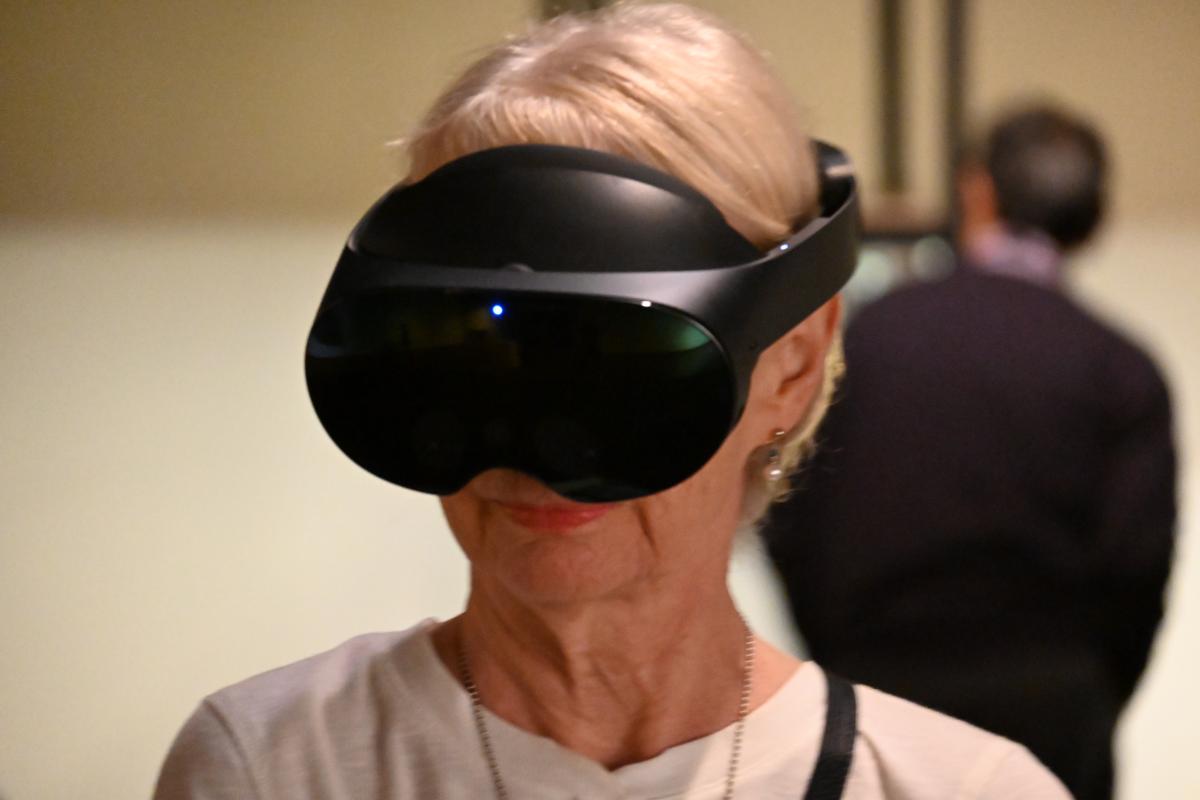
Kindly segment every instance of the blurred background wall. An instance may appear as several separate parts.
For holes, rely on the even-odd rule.
[[[452,616],[464,598],[467,571],[432,499],[384,484],[351,466],[325,438],[307,404],[300,358],[308,324],[346,233],[368,204],[403,172],[399,156],[384,145],[409,129],[440,87],[485,46],[536,15],[528,0],[197,3],[116,1],[0,4],[0,634],[0,799],[146,797],[170,739],[201,695],[249,674],[328,648],[361,631],[406,627],[424,616]],[[980,122],[1010,99],[1051,93],[1092,117],[1109,136],[1118,170],[1111,224],[1077,265],[1079,291],[1156,352],[1173,382],[1183,462],[1181,539],[1166,628],[1121,735],[1122,789],[1125,798],[1200,797],[1200,781],[1190,763],[1200,697],[1190,673],[1200,654],[1200,567],[1196,555],[1200,438],[1200,162],[1193,143],[1200,126],[1200,4],[1187,0],[1148,2],[981,0],[969,4],[969,118]],[[722,12],[770,51],[804,106],[812,131],[851,150],[870,185],[876,170],[875,2],[712,0],[699,4]],[[910,0],[906,32],[911,62],[913,195],[936,204],[941,183],[938,57],[940,1]],[[735,589],[757,626],[795,648],[759,554],[747,547],[733,567]]]

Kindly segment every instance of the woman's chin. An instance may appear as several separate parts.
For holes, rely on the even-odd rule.
[[[491,565],[478,565],[477,573],[503,585],[507,591],[532,604],[565,605],[610,597],[632,589],[651,572],[637,544],[622,546],[610,539],[545,533],[525,540],[499,554]]]

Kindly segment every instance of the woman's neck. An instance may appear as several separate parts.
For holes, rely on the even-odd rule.
[[[588,601],[575,607],[535,608],[507,597],[501,588],[475,580],[466,612],[436,629],[433,642],[441,660],[457,675],[461,647],[485,707],[518,727],[549,738],[611,769],[651,758],[671,747],[712,733],[736,721],[744,673],[745,627],[724,584],[712,591],[652,593],[649,597]],[[792,674],[800,662],[760,640],[752,676],[751,709],[768,699]]]

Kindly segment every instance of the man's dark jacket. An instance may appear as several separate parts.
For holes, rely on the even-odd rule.
[[[796,621],[814,659],[835,672],[950,714],[1024,743],[1082,800],[1111,796],[1113,728],[1143,669],[1163,611],[1163,593],[1171,559],[1175,513],[1175,464],[1167,388],[1147,355],[1058,291],[1014,278],[961,269],[944,281],[901,289],[861,311],[846,333],[847,375],[842,391],[820,433],[819,454],[798,478],[799,492],[773,512],[765,532],[771,554],[786,584]]]

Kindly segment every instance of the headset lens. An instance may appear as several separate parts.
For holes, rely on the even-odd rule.
[[[713,455],[736,420],[733,378],[721,348],[700,324],[673,310],[650,305],[580,296],[434,289],[388,289],[353,296],[324,308],[313,325],[306,361],[309,389],[319,418],[335,442],[356,463],[385,480],[423,492],[449,495],[487,468],[506,467],[529,473],[569,499],[597,502],[620,500],[656,493],[689,477]]]

